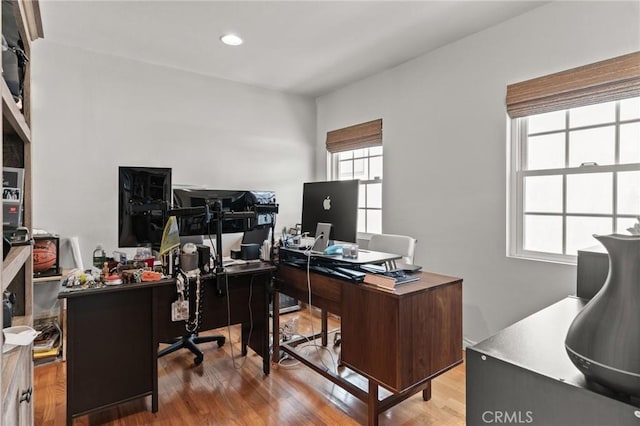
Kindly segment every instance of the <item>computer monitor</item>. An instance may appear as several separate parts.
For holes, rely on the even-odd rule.
[[[306,232],[315,237],[316,228],[318,223],[328,223],[332,224],[330,239],[346,242],[356,242],[357,234],[358,198],[359,180],[312,182],[304,184],[303,191],[302,222],[302,232]]]
[[[171,168],[137,167],[119,167],[118,241],[119,247],[136,247],[150,245],[154,248],[160,248],[167,212],[171,198]]]
[[[275,192],[269,191],[223,190],[200,188],[175,188],[173,192],[173,207],[176,211],[179,232],[181,236],[192,235],[216,235],[216,221],[212,220],[214,204],[219,202],[222,212],[256,212],[255,217],[245,218],[233,218],[221,221],[221,233],[239,233],[252,230],[256,228],[270,227],[274,220],[274,214],[265,206],[275,206]],[[180,210],[193,211],[193,213],[180,214]]]
[[[269,239],[269,235],[271,230],[269,227],[261,227],[263,228],[258,228],[251,230],[245,231],[242,240],[242,244],[258,244],[262,245],[265,240]]]

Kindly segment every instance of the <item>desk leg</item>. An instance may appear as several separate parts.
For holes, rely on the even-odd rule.
[[[369,379],[367,407],[368,415],[368,426],[378,426],[378,387],[377,383],[370,379]]]
[[[159,317],[158,308],[158,288],[154,287],[151,292],[150,299],[151,297],[152,327],[152,338],[151,353],[153,354],[152,377],[152,392],[151,396],[152,406],[152,412],[155,413],[158,411],[158,354],[159,346],[157,334],[158,315]]]
[[[429,381],[427,385],[423,390],[422,393],[424,402],[425,401],[429,401],[431,398],[431,381]]]
[[[328,343],[328,312],[325,310],[321,310],[321,318],[322,334],[321,332],[322,346],[326,347]]]
[[[264,304],[263,308],[264,310],[263,325],[264,331],[262,340],[263,342],[262,349],[263,353],[262,357],[263,361],[263,373],[268,376],[270,372],[270,364],[271,362],[269,348],[269,314],[270,296],[270,292],[271,274],[265,279],[266,281],[264,288]]]
[[[249,336],[248,330],[252,329],[251,328],[251,323],[247,324],[243,323],[241,325],[241,355],[243,356],[247,356],[248,352]]]
[[[274,292],[272,307],[273,305],[273,313],[272,311],[273,321],[272,327],[273,333],[273,338],[272,349],[273,347],[272,361],[274,364],[278,364],[280,355],[279,342],[280,338],[279,333],[279,293],[276,288]]]

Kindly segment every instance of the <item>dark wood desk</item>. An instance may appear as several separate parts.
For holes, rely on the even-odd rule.
[[[335,314],[341,317],[341,360],[344,365],[369,379],[369,384],[367,392],[342,377],[307,359],[295,349],[295,341],[279,345],[279,322],[278,307],[274,305],[274,338],[273,361],[277,362],[281,350],[343,388],[367,404],[369,425],[377,425],[378,415],[421,390],[425,400],[430,399],[430,380],[462,362],[462,279],[425,272],[420,273],[421,280],[403,285],[393,292],[388,292],[366,284],[359,284],[311,272],[310,276],[312,299],[312,305]],[[274,304],[278,301],[278,291],[306,302],[308,299],[307,274],[306,269],[280,264],[276,274],[276,294]],[[379,385],[391,391],[392,395],[382,400],[378,399]]]
[[[67,424],[71,425],[74,418],[141,397],[151,396],[153,413],[158,411],[158,389],[157,356],[159,343],[185,334],[184,322],[171,322],[171,303],[176,300],[175,281],[171,279],[147,283],[129,284],[93,289],[62,291],[58,297],[67,300]],[[248,345],[263,358],[263,372],[269,375],[269,301],[270,281],[274,267],[265,263],[225,267],[228,279],[231,324],[242,324],[242,353],[246,354]],[[205,280],[202,331],[227,326],[227,298],[218,296],[214,290],[215,279]]]

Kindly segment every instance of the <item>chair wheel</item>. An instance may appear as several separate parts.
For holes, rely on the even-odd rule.
[[[196,356],[194,359],[194,364],[196,365],[200,365],[203,361],[203,356]]]
[[[218,348],[222,347],[225,343],[226,339],[223,337],[217,340]]]

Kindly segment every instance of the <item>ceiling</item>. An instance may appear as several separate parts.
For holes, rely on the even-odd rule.
[[[39,0],[46,39],[53,42],[170,67],[285,92],[315,97],[402,63],[452,42],[542,5],[540,1],[184,1],[91,1]],[[219,37],[229,31],[244,37],[245,43],[239,47],[228,47],[219,42]]]

